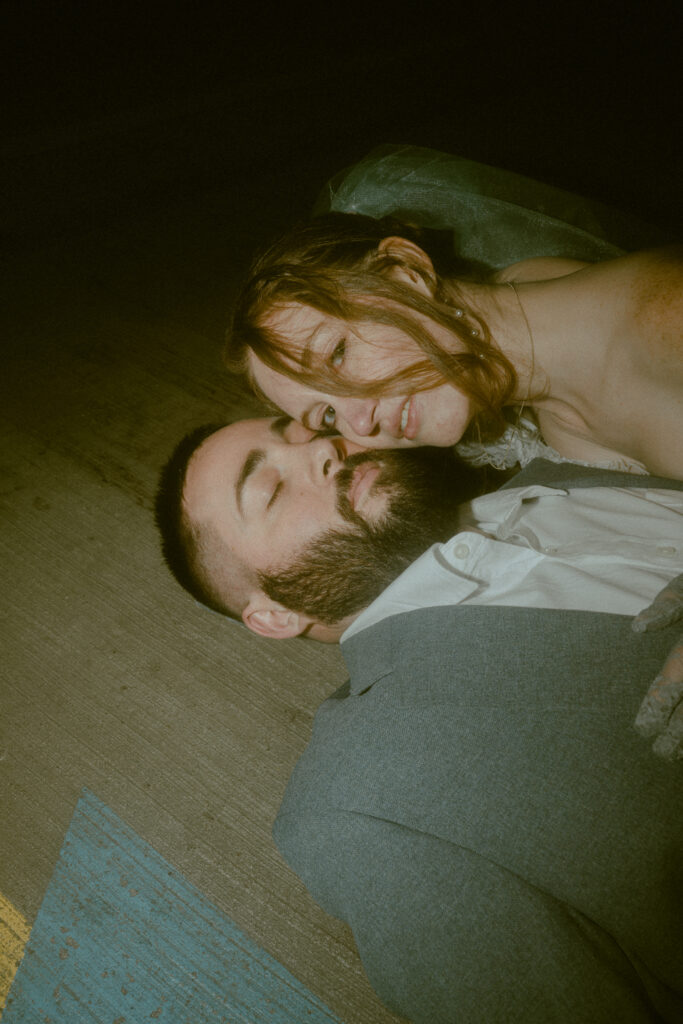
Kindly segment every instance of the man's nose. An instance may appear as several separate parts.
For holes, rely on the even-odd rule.
[[[311,456],[311,468],[314,481],[318,485],[330,482],[344,465],[346,455],[342,439],[333,437],[320,437],[311,441],[308,446]]]
[[[377,401],[370,398],[363,398],[346,397],[337,399],[337,409],[355,435],[361,437],[370,437],[378,433],[377,414]]]

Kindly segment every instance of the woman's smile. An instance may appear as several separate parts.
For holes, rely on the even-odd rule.
[[[413,440],[417,434],[418,428],[418,423],[416,405],[414,400],[414,396],[410,396],[405,402],[402,408],[400,423],[401,436],[409,440]]]

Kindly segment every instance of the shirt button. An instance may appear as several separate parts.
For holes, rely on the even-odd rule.
[[[557,554],[558,550],[558,548],[553,546],[548,546],[544,548],[544,552],[549,555],[553,555]]]
[[[657,548],[657,553],[664,556],[672,556],[676,554],[676,548],[672,546],[661,546]]]
[[[470,554],[470,550],[468,545],[464,543],[460,543],[455,546],[454,550],[454,554],[456,558],[462,559],[466,558]]]

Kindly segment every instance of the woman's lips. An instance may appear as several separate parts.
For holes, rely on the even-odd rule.
[[[348,499],[354,511],[358,511],[362,504],[365,497],[368,493],[382,468],[375,462],[367,462],[361,464],[354,470],[348,492]]]

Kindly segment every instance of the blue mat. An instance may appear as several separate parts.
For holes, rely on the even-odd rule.
[[[145,1019],[168,1024],[296,1024],[342,1024],[335,1016],[276,961],[260,949],[94,795],[85,790],[81,796],[2,1015],[2,1024],[34,1024],[48,1020],[53,1024],[134,1024]]]

